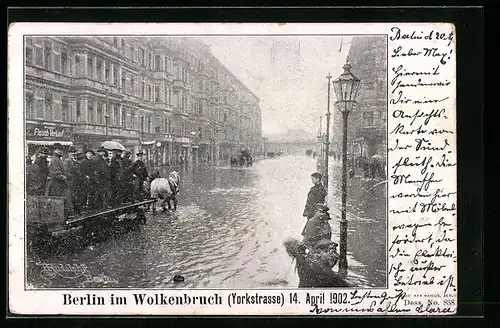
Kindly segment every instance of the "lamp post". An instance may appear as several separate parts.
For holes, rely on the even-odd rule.
[[[355,99],[360,85],[360,80],[350,72],[351,65],[349,63],[347,58],[346,63],[343,67],[344,71],[337,79],[333,81],[333,85],[337,100],[336,103],[337,109],[342,113],[343,121],[342,171],[342,206],[340,226],[340,248],[339,271],[339,275],[343,277],[347,276],[347,228],[346,209],[347,187],[347,137],[348,115],[354,109],[357,104]]]
[[[330,139],[329,135],[330,121],[330,115],[331,117],[330,108],[330,81],[332,77],[330,73],[325,77],[328,79],[328,91],[327,104],[326,121],[327,119],[326,126],[326,133],[325,150],[325,154],[324,179],[325,187],[327,194],[328,194],[329,170],[329,151]]]
[[[320,147],[318,157],[317,166],[318,172],[321,168],[322,171],[323,163],[323,144],[322,125],[322,116],[320,116],[320,125],[317,138],[318,138],[319,144]]]

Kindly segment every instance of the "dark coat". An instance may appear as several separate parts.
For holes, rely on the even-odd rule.
[[[331,269],[321,267],[312,265],[306,261],[306,256],[302,254],[296,258],[297,262],[297,272],[300,280],[298,288],[313,288],[336,287],[350,287],[345,280],[344,280],[337,274]]]
[[[47,179],[49,176],[49,170],[47,158],[45,157],[38,156],[35,161],[34,164],[38,166],[40,169],[40,175],[43,176],[43,189],[45,193],[45,188],[47,183]]]
[[[45,189],[46,177],[41,171],[40,167],[35,164],[29,164],[26,168],[26,193],[29,195],[43,195]]]
[[[76,163],[76,161],[72,158],[68,156],[63,162],[66,173],[67,171],[68,176],[67,177],[68,183],[71,187],[72,185],[73,179],[72,172],[72,168]]]
[[[325,202],[326,195],[326,191],[322,184],[321,183],[317,183],[312,187],[311,188],[307,196],[307,199],[305,207],[303,214],[304,217],[308,217],[309,218],[313,217],[316,210],[315,208],[316,204]]]
[[[142,160],[137,160],[132,164],[131,168],[131,172],[142,179],[146,179],[148,176],[147,168]]]
[[[54,154],[51,158],[50,168],[49,169],[50,173],[49,192],[49,196],[59,196],[64,197],[68,186],[65,168],[61,159],[58,155]]]
[[[331,226],[328,221],[318,216],[315,216],[309,220],[306,224],[304,231],[304,238],[303,243],[308,247],[313,247],[319,240],[326,239],[331,240],[332,234]]]
[[[96,156],[94,163],[94,170],[95,168],[94,174],[96,183],[101,187],[105,188],[109,188],[111,179],[110,170],[110,169],[105,159],[99,156]]]
[[[130,169],[132,165],[132,160],[131,162],[130,158],[125,157],[121,159],[122,163],[122,179],[125,181],[131,181],[133,177]]]
[[[111,161],[110,166],[110,178],[111,182],[113,185],[117,184],[121,180],[123,173],[123,167],[122,160],[119,158],[114,157]]]

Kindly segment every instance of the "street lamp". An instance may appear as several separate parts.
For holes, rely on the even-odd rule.
[[[332,77],[330,73],[325,77],[328,79],[328,90],[327,105],[326,120],[327,118],[326,127],[326,132],[325,153],[325,157],[324,176],[325,188],[328,195],[328,184],[329,176],[328,172],[329,162],[329,151],[330,139],[329,135],[330,121],[330,115],[331,117],[330,108],[330,81]]]
[[[343,277],[347,276],[347,228],[346,209],[347,187],[347,136],[348,114],[356,107],[357,103],[355,99],[360,85],[360,80],[350,72],[351,67],[347,58],[346,63],[343,67],[344,71],[337,79],[333,81],[333,85],[337,101],[336,100],[337,109],[342,113],[343,121],[342,174],[342,206],[340,226],[340,248],[339,271],[339,275]]]

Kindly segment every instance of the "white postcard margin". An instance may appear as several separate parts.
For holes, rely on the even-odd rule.
[[[230,24],[224,23],[168,24],[168,30],[165,24],[81,23],[17,23],[10,26],[8,36],[8,127],[9,269],[9,308],[12,314],[166,315],[447,315],[456,313],[457,303],[456,129],[456,96],[455,29],[451,23],[379,23],[346,24],[314,23],[262,24],[258,23]],[[388,34],[388,201],[389,208],[388,227],[388,267],[389,285],[387,289],[308,290],[303,289],[239,290],[190,289],[140,290],[101,289],[97,290],[45,290],[41,291],[25,290],[24,245],[24,204],[23,107],[23,34],[54,35],[164,34],[166,30],[173,34],[316,34]],[[318,296],[325,295],[325,303],[314,305],[306,302],[307,295]],[[94,305],[76,305],[83,298]],[[136,302],[145,294],[143,305]],[[117,304],[117,296],[127,304]],[[206,305],[198,304],[205,299]]]

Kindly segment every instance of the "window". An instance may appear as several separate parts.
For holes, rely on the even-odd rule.
[[[155,55],[155,70],[157,71],[161,71],[162,66],[161,63],[161,56],[159,55]]]
[[[151,118],[152,117],[148,116],[147,123],[147,132],[150,133],[151,133]]]
[[[64,122],[68,122],[70,121],[70,117],[69,106],[68,98],[64,97],[63,97],[61,101],[61,120]]]
[[[97,59],[96,62],[97,76],[97,80],[101,82],[102,82],[102,61],[101,59]]]
[[[168,63],[168,57],[164,57],[164,70],[165,72],[169,72]]]
[[[125,47],[125,40],[123,39],[121,39],[121,46],[122,48]]]
[[[371,111],[366,111],[368,112],[363,112],[362,119],[363,117],[363,125],[366,127],[373,126],[373,112]]]
[[[105,65],[105,80],[104,82],[108,84],[110,83],[110,72],[109,65]]]
[[[159,102],[161,101],[160,98],[161,98],[160,95],[160,87],[155,85],[155,102]]]
[[[33,104],[33,94],[27,94],[26,97],[26,117],[27,119],[34,118],[34,114],[33,109],[34,111]]]
[[[87,77],[92,79],[93,77],[93,58],[90,56],[88,56],[87,59]]]
[[[140,48],[139,51],[139,63],[145,66],[145,50],[142,48]]]
[[[150,83],[148,86],[148,95],[147,99],[150,101],[152,101],[152,87]]]
[[[131,128],[136,129],[136,114],[132,113],[131,114]]]
[[[80,103],[80,99],[78,96],[76,99],[76,122],[80,122],[81,120],[81,114]]]
[[[52,45],[49,43],[44,43],[44,67],[49,70],[52,69]]]
[[[116,65],[114,65],[113,68],[113,84],[116,88],[117,86],[119,77],[118,76],[118,71],[116,67]]]
[[[141,82],[141,98],[144,99],[145,99],[145,82]]]
[[[122,109],[121,114],[121,125],[124,129],[126,126],[126,118],[127,112],[126,114],[126,109]]]
[[[148,68],[152,69],[153,67],[152,68],[153,64],[153,55],[151,52],[148,57]]]
[[[135,80],[134,76],[131,76],[130,91],[131,94],[134,95],[135,95]]]
[[[113,117],[114,119],[114,123],[113,121],[114,126],[119,126],[120,122],[119,111],[118,105],[116,104],[114,104],[114,109],[113,113],[114,117]]]
[[[158,126],[155,126],[155,133],[160,133],[160,126],[156,125]]]
[[[67,75],[68,75],[68,54],[66,50],[62,50],[64,51],[61,54],[61,73]]]
[[[103,123],[103,103],[99,101],[97,103],[97,123],[102,125]]]
[[[77,55],[75,55],[75,61],[76,71],[76,75],[79,77],[83,75],[82,72],[82,67],[79,56]]]
[[[88,100],[88,106],[87,104],[88,112],[88,122],[91,123],[95,123],[94,118],[94,113],[93,100],[89,99]]]
[[[124,71],[122,71],[121,83],[121,87],[125,93],[125,91],[128,91],[126,83],[126,72]]]
[[[26,65],[27,65],[31,66],[32,64],[33,50],[30,44],[26,48]]]
[[[117,48],[118,46],[118,37],[113,37],[113,43]]]
[[[129,55],[128,57],[132,60],[134,60],[134,54],[135,50],[133,45],[130,45],[128,49],[129,49],[128,53]]]
[[[140,131],[143,132],[144,130],[144,116],[141,116],[140,119]]]
[[[44,104],[45,110],[45,115],[47,120],[52,120],[53,114],[53,102],[52,95],[49,91],[45,92]]]
[[[35,44],[33,48],[34,54],[34,61],[36,66],[38,66],[42,67],[43,65],[43,51],[41,47],[36,45]]]

